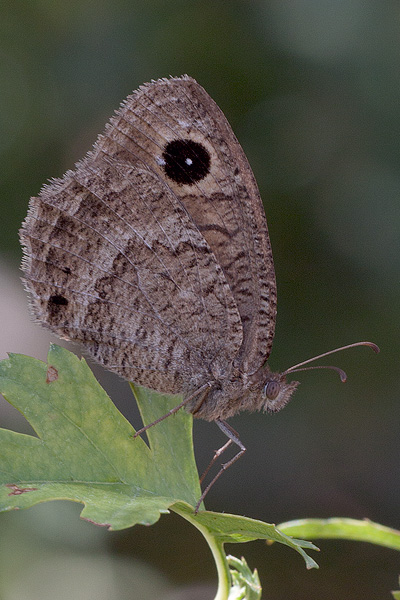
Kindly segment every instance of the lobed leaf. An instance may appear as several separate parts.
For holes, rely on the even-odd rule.
[[[84,504],[81,517],[112,529],[122,529],[138,524],[152,524],[170,508],[189,521],[204,534],[226,573],[228,568],[222,549],[225,543],[243,542],[258,539],[280,542],[294,549],[302,555],[308,568],[317,566],[303,549],[317,549],[313,544],[293,539],[270,524],[240,516],[201,511],[195,516],[193,508],[201,494],[192,443],[192,417],[182,410],[147,431],[149,446],[140,437],[134,438],[135,430],[116,408],[94,377],[85,360],[56,345],[51,345],[47,363],[26,356],[12,354],[9,359],[0,362],[0,393],[23,414],[35,431],[36,437],[0,428],[0,511],[29,507],[48,500],[66,499]],[[154,421],[179,403],[178,397],[164,395],[132,385],[144,424]]]

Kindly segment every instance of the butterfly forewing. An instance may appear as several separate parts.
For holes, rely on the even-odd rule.
[[[131,138],[135,153],[139,153],[164,180],[165,170],[163,151],[167,145],[177,140],[198,144],[199,163],[204,164],[203,147],[210,158],[209,169],[204,177],[196,177],[196,172],[187,184],[179,175],[179,165],[171,177],[167,177],[168,184],[183,204],[200,231],[208,242],[224,272],[235,299],[242,321],[244,340],[238,359],[242,371],[254,372],[266,360],[271,350],[275,326],[276,308],[276,290],[274,269],[264,210],[253,174],[246,157],[222,111],[199,84],[189,77],[158,81],[142,87],[126,101],[113,122],[112,136],[125,135]],[[150,140],[151,151],[140,152],[134,135],[138,133],[143,147],[145,139]]]

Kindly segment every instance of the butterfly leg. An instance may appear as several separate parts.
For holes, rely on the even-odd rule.
[[[218,457],[222,455],[228,447],[232,444],[232,440],[230,438],[223,446],[214,452],[214,455],[212,459],[201,476],[199,480],[201,484],[212,467],[218,458]]]
[[[133,437],[135,438],[139,436],[144,432],[155,425],[177,412],[184,406],[194,398],[210,388],[213,385],[210,383],[206,383],[195,391],[195,392],[186,398],[179,404],[175,407],[159,418],[151,423],[141,428],[140,430],[136,431]]]
[[[216,418],[216,423],[221,430],[229,439],[220,449],[216,451],[212,460],[203,474],[201,480],[202,481],[218,457],[233,443],[239,447],[239,452],[231,459],[226,463],[222,464],[219,471],[205,489],[197,503],[195,509],[195,515],[199,510],[199,508],[205,497],[211,488],[221,475],[225,471],[239,459],[245,452],[246,448],[239,439],[238,434],[227,422]]]

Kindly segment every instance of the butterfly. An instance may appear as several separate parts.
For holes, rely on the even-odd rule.
[[[245,447],[226,420],[241,411],[280,411],[290,399],[299,382],[286,380],[286,376],[305,367],[313,358],[279,373],[271,373],[267,360],[271,352],[276,320],[276,283],[271,247],[263,205],[251,167],[223,112],[197,82],[187,75],[178,78],[162,79],[145,84],[126,98],[97,140],[92,150],[60,179],[51,180],[32,201],[20,234],[25,254],[23,264],[26,288],[30,294],[32,311],[38,321],[63,338],[80,342],[91,357],[120,376],[160,392],[183,395],[183,401],[165,417],[185,406],[192,416],[215,422],[229,438],[223,449],[234,443],[240,451],[224,465],[204,491],[195,511],[221,473],[244,453]],[[368,345],[378,352],[378,347],[368,341],[344,346]],[[337,370],[344,381],[345,373],[333,366]],[[208,467],[214,465],[218,451]]]

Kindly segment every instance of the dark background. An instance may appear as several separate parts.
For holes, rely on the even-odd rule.
[[[29,321],[26,297],[18,278],[20,255],[17,232],[30,199],[48,178],[59,176],[86,152],[122,99],[140,84],[153,78],[188,73],[199,81],[222,108],[244,148],[256,176],[265,205],[274,254],[278,285],[278,322],[271,367],[278,370],[340,345],[369,338],[381,346],[380,356],[363,347],[332,357],[329,362],[343,366],[350,377],[345,385],[331,372],[300,373],[301,385],[292,403],[279,415],[242,415],[231,420],[249,451],[221,480],[206,498],[208,509],[237,513],[275,523],[295,518],[341,516],[370,519],[391,527],[400,527],[397,507],[399,495],[399,408],[400,118],[400,15],[398,2],[375,0],[220,1],[8,0],[0,6],[0,353],[21,352],[45,359],[50,337]],[[155,526],[110,533],[78,520],[79,506],[57,502],[0,517],[0,598],[40,599],[186,598],[214,598],[216,577],[210,552],[199,534],[175,515],[163,516]],[[265,596],[272,600],[324,598],[381,599],[397,586],[399,556],[393,551],[360,543],[323,541],[319,555],[320,571],[307,572],[299,556],[286,548],[260,542],[228,548],[259,571]],[[223,439],[214,424],[195,423],[196,450],[201,469]],[[126,416],[134,414],[127,384],[102,373],[102,381]],[[1,425],[24,430],[24,424],[7,405],[1,404]]]

